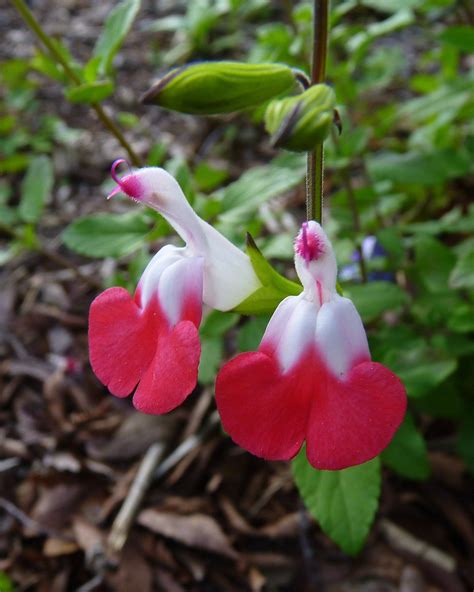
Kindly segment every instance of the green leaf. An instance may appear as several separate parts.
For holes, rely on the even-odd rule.
[[[53,167],[50,158],[44,155],[33,158],[30,162],[21,186],[21,196],[18,211],[21,217],[25,222],[34,223],[39,221],[45,205],[46,201],[50,195],[54,183]]]
[[[140,211],[127,214],[108,214],[102,213],[84,217],[74,222],[68,226],[63,234],[63,241],[70,249],[84,255],[100,258],[105,257],[120,257],[137,249],[143,244],[149,231],[149,227]]]
[[[0,572],[0,592],[14,592],[14,586],[12,581],[5,572],[1,571]]]
[[[236,314],[226,312],[226,313],[215,310],[213,310],[205,319],[202,323],[200,329],[201,336],[212,337],[220,337],[237,323],[240,317]]]
[[[457,288],[474,289],[474,249],[473,249],[462,254],[458,260],[449,278],[449,285],[453,288]]]
[[[105,22],[104,28],[100,36],[97,41],[93,51],[93,57],[100,56],[101,60],[98,69],[98,73],[102,76],[110,73],[113,59],[126,37],[140,8],[141,3],[140,0],[123,0],[111,10]]]
[[[433,185],[442,183],[448,179],[462,176],[469,172],[471,165],[471,160],[466,151],[450,148],[427,153],[409,152],[402,154],[388,152],[369,157],[367,161],[369,172],[375,181],[384,180],[389,180],[395,183],[406,185]]]
[[[252,265],[258,278],[263,285],[233,310],[242,314],[260,314],[273,312],[281,301],[286,297],[290,295],[298,295],[302,290],[302,286],[285,278],[277,272],[263,256],[252,238],[248,233],[247,238],[247,253],[251,260]]]
[[[421,344],[408,349],[396,350],[390,351],[384,358],[384,363],[393,371],[397,374],[406,386],[408,396],[416,398],[425,396],[431,393],[433,389],[439,385],[455,371],[457,367],[457,360],[445,353],[434,349],[425,344]]]
[[[201,340],[201,354],[199,366],[198,379],[200,383],[205,385],[213,383],[215,379],[223,357],[223,339],[220,337],[203,337]]]
[[[19,220],[19,216],[18,209],[11,208],[0,204],[0,221],[5,225],[12,226],[16,224]]]
[[[214,310],[206,317],[200,328],[201,342],[201,357],[199,367],[199,381],[203,384],[212,384],[215,378],[222,361],[224,350],[224,334],[236,324],[239,319],[239,315],[231,313],[225,313]]]
[[[352,299],[361,317],[364,322],[369,322],[377,318],[385,311],[399,309],[407,303],[408,297],[404,290],[397,285],[389,282],[381,281],[376,281],[365,284],[357,285],[344,286],[344,291],[347,296]]]
[[[461,50],[469,53],[474,52],[474,28],[471,26],[453,26],[445,29],[439,38],[444,42],[454,46]]]
[[[237,346],[239,351],[244,352],[257,350],[266,328],[270,319],[269,315],[263,315],[249,320],[240,328],[237,339]]]
[[[311,515],[318,521],[323,531],[348,554],[353,555],[357,554],[362,548],[374,519],[377,508],[381,485],[381,470],[379,457],[363,464],[338,471],[321,471],[313,468],[306,459],[304,448],[292,463],[294,478],[302,498]]]
[[[450,273],[454,266],[456,258],[450,249],[439,241],[431,237],[425,236],[418,238],[415,243],[415,259],[417,270],[423,284],[430,292],[435,293],[448,289],[448,280]],[[435,266],[432,262],[436,262]]]
[[[110,80],[102,80],[104,81],[99,81],[87,83],[74,87],[70,88],[65,91],[65,95],[68,100],[73,103],[83,103],[87,104],[100,102],[109,96],[114,92],[114,83]]]
[[[294,72],[290,67],[282,64],[252,64],[241,62],[223,61],[221,62],[200,62],[173,69],[154,85],[142,98],[144,103],[156,104],[168,109],[189,114],[204,115],[229,113],[249,109],[291,90],[296,85]]]
[[[448,328],[455,332],[462,333],[474,332],[474,306],[466,303],[458,306],[452,311],[450,312],[449,319],[447,324]]]
[[[395,435],[391,443],[382,453],[381,457],[383,462],[396,472],[405,477],[416,480],[424,480],[428,478],[430,474],[430,466],[427,453],[427,448],[424,438],[416,428],[412,415],[408,412],[404,421]]]
[[[229,175],[227,171],[223,169],[214,167],[205,162],[201,162],[194,168],[194,180],[201,191],[211,191],[223,183]]]
[[[275,197],[280,196],[303,181],[305,174],[305,160],[299,155],[289,153],[274,159],[269,165],[258,166],[247,171],[236,181],[213,193],[211,197],[220,201],[222,213],[219,217],[219,223],[233,226],[240,223],[244,223],[252,218],[255,212],[261,204]]]

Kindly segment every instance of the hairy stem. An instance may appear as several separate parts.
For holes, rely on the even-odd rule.
[[[27,25],[34,33],[47,49],[51,56],[62,68],[64,72],[71,82],[76,85],[80,85],[82,82],[80,78],[57,49],[51,38],[47,35],[28,7],[24,0],[10,0]],[[118,126],[107,114],[101,105],[97,103],[92,103],[91,106],[94,110],[102,123],[118,141],[127,152],[133,165],[137,166],[141,166],[141,160],[127,140]]]
[[[323,82],[325,78],[326,69],[328,38],[329,6],[329,0],[314,0],[313,17],[313,39],[311,80],[312,84],[317,84]],[[324,158],[323,147],[322,143],[312,152],[308,154],[307,163],[307,218],[322,222],[323,192]]]

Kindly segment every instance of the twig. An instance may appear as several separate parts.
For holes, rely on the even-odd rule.
[[[197,446],[201,443],[214,426],[218,424],[219,418],[216,410],[211,415],[201,432],[188,437],[167,457],[157,470],[155,470],[163,455],[165,446],[157,443],[151,445],[144,457],[128,494],[113,524],[107,543],[109,550],[114,554],[119,553],[124,546],[136,515],[146,492],[152,480],[158,479],[164,475]]]
[[[73,541],[74,539],[55,530],[44,526],[31,518],[13,503],[2,497],[0,497],[0,507],[20,522],[24,526],[37,532],[38,534],[67,541]]]
[[[165,445],[161,443],[154,443],[149,447],[142,460],[135,478],[132,484],[129,492],[114,522],[109,536],[107,542],[108,549],[114,554],[119,553],[125,544],[134,519],[153,476],[156,467],[160,461],[165,451]]]
[[[42,28],[28,7],[24,0],[10,0],[25,22],[47,49],[53,59],[60,64],[69,80],[77,86],[82,84],[81,79],[71,67],[52,41]],[[93,108],[102,124],[115,136],[118,141],[127,152],[133,165],[140,167],[142,162],[117,125],[107,114],[99,103],[91,103],[91,107]]]
[[[158,479],[165,475],[172,468],[183,458],[199,445],[209,433],[219,422],[219,416],[217,411],[214,411],[209,418],[201,433],[191,435],[187,438],[167,457],[154,474],[154,479]]]
[[[393,545],[401,550],[418,557],[432,564],[446,572],[453,573],[456,569],[456,563],[455,559],[446,553],[422,540],[418,539],[413,535],[387,519],[383,519],[380,523],[381,528],[387,538]]]

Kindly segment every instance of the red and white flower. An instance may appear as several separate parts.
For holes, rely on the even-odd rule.
[[[389,443],[404,417],[406,406],[405,389],[399,378],[383,365],[371,361],[366,335],[360,316],[350,300],[338,294],[336,288],[337,266],[332,246],[320,225],[313,221],[304,224],[295,242],[295,267],[305,290],[298,296],[291,296],[282,301],[271,318],[258,351],[240,354],[221,369],[216,382],[216,399],[224,428],[235,442],[255,455],[271,460],[288,460],[296,455],[305,441],[308,460],[317,469],[335,470],[366,462],[380,453]]]
[[[166,245],[155,255],[143,273],[133,297],[123,288],[115,287],[106,290],[91,303],[89,319],[89,344],[91,365],[97,377],[116,397],[126,397],[136,389],[133,399],[134,406],[141,411],[154,414],[167,413],[184,401],[196,386],[200,353],[200,343],[198,333],[203,304],[222,311],[232,309],[261,286],[248,257],[208,224],[198,217],[187,201],[177,181],[163,169],[153,167],[140,169],[120,179],[115,172],[122,160],[113,163],[112,174],[118,185],[111,195],[120,192],[159,211],[175,229],[186,243],[184,247]]]

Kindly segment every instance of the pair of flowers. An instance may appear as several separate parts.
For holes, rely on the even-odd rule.
[[[405,390],[399,379],[387,368],[371,361],[366,335],[360,317],[351,301],[336,293],[337,265],[332,247],[320,224],[311,221],[304,224],[295,241],[295,266],[303,287],[302,294],[284,299],[273,314],[257,352],[243,353],[224,365],[216,379],[216,401],[224,428],[235,442],[255,455],[271,460],[288,460],[296,455],[305,441],[309,462],[318,469],[340,469],[370,460],[386,447],[403,419],[406,406]],[[196,214],[187,201],[176,180],[161,168],[143,168],[120,179],[115,172],[121,161],[116,161],[111,170],[118,187],[111,194],[121,192],[159,211],[176,230],[187,245],[183,247],[164,246],[152,259],[142,275],[133,298],[122,288],[110,288],[97,297],[91,305],[89,324],[90,361],[97,378],[117,397],[126,397],[134,391],[133,404],[141,412],[157,414],[169,412],[183,402],[196,386],[200,354],[199,328],[203,304],[221,311],[231,310],[261,286],[247,256]]]

